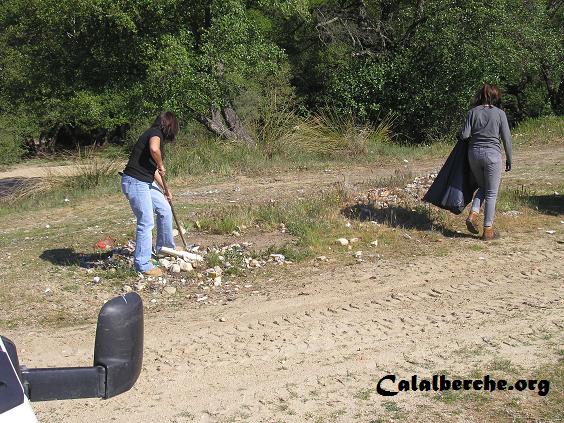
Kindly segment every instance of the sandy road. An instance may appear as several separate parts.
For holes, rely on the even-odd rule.
[[[386,414],[382,406],[384,399],[373,392],[376,380],[390,372],[406,378],[415,373],[429,375],[444,369],[464,375],[495,357],[501,357],[529,370],[537,363],[555,361],[554,351],[547,348],[547,340],[562,345],[564,323],[564,249],[551,238],[541,238],[531,242],[523,237],[515,237],[509,242],[493,244],[485,251],[459,256],[455,252],[448,256],[432,260],[379,261],[345,268],[320,271],[290,290],[268,297],[249,297],[230,306],[212,306],[201,310],[181,311],[153,317],[146,322],[146,343],[144,367],[140,380],[131,392],[107,401],[94,400],[35,404],[40,420],[47,422],[98,422],[271,421],[299,422],[323,416],[338,421],[368,421]],[[94,328],[87,327],[49,333],[13,334],[29,366],[69,365],[90,360]],[[430,412],[425,406],[432,403],[436,412],[441,409],[429,396],[412,394],[394,398],[410,416],[423,415]],[[358,398],[361,391],[370,392],[368,400]],[[459,421],[449,414],[443,416],[446,420]],[[478,242],[472,239],[456,242]]]

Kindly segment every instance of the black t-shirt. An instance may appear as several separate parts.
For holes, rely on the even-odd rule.
[[[150,153],[149,144],[149,139],[155,136],[159,137],[161,141],[160,144],[161,156],[164,160],[164,146],[166,141],[160,128],[155,127],[151,127],[140,136],[133,149],[130,155],[129,160],[124,170],[124,173],[141,181],[150,183],[154,181],[154,176],[157,166]]]

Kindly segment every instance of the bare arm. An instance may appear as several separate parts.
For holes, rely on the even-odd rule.
[[[149,143],[149,147],[150,153],[153,159],[157,165],[157,169],[155,172],[154,178],[156,182],[163,192],[168,201],[172,201],[172,195],[168,189],[165,189],[162,176],[165,172],[165,170],[160,149],[160,138],[156,136],[150,138]]]
[[[165,189],[162,177],[158,170],[155,173],[154,177],[155,181],[157,184],[161,189],[168,201],[172,201],[172,194],[169,189],[166,189]],[[168,188],[168,184],[167,187]]]
[[[161,141],[158,136],[154,136],[149,139],[149,149],[151,156],[156,163],[158,172],[162,175],[165,173],[164,163],[163,163],[160,146]]]

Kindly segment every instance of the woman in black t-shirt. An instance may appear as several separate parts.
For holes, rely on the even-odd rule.
[[[132,151],[122,177],[122,191],[129,201],[131,208],[137,219],[136,244],[134,255],[134,265],[136,270],[148,276],[158,276],[162,273],[160,269],[153,266],[150,260],[152,251],[152,229],[154,225],[153,213],[157,215],[157,231],[156,248],[157,254],[162,247],[176,248],[173,237],[173,218],[169,202],[172,198],[170,191],[163,189],[162,176],[166,173],[163,161],[165,144],[174,140],[178,134],[179,130],[178,122],[173,112],[163,112],[156,119],[151,127],[140,136]]]

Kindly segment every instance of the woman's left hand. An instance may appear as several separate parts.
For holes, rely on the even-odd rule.
[[[168,190],[164,192],[165,197],[166,197],[169,202],[172,201],[172,193]]]

